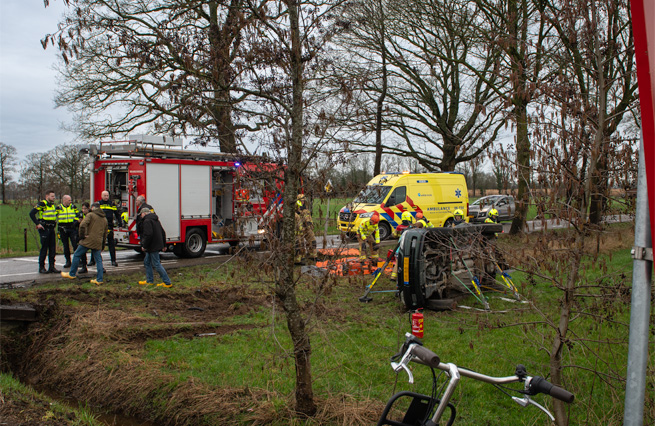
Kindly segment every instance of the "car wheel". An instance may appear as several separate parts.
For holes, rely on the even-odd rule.
[[[390,225],[386,222],[380,221],[378,226],[379,226],[380,241],[383,241],[387,239],[391,234],[391,229]]]
[[[443,226],[443,227],[447,228],[452,227],[454,222],[452,218],[450,218],[446,220]]]
[[[206,248],[207,239],[203,231],[197,228],[193,228],[187,231],[185,241],[183,245],[183,253],[185,257],[194,258],[200,257],[204,252]]]

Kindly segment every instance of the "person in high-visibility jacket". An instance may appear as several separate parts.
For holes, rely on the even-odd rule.
[[[40,236],[41,248],[38,259],[39,265],[39,273],[59,273],[55,266],[56,242],[56,225],[57,219],[55,202],[55,192],[50,190],[45,192],[45,199],[41,201],[30,211],[29,215],[31,219],[35,224]],[[46,256],[48,257],[49,267],[46,271],[45,267],[45,260]]]
[[[463,210],[460,209],[456,209],[454,213],[454,218],[453,227],[457,226],[461,224],[466,223],[464,216]]]
[[[359,244],[360,256],[360,260],[366,260],[366,247],[369,247],[371,253],[369,257],[370,260],[376,264],[379,259],[378,251],[380,244],[380,237],[378,224],[379,222],[379,215],[376,211],[369,220],[363,221],[360,225],[357,233],[357,237]]]
[[[420,228],[434,228],[434,225],[424,216],[422,212],[417,212],[416,217],[416,222],[413,227]]]
[[[488,212],[488,216],[486,220],[485,218],[485,223],[498,223],[499,221],[499,215],[498,211],[494,208],[493,208]]]
[[[402,224],[409,227],[413,225],[414,221],[414,218],[410,212],[406,210],[406,211],[403,212],[401,216],[401,220]]]
[[[63,246],[64,255],[66,260],[64,267],[65,268],[71,267],[71,256],[70,245],[72,245],[74,252],[77,248],[78,242],[79,215],[80,213],[76,206],[72,203],[72,199],[70,195],[64,195],[62,198],[62,202],[56,207],[56,211],[58,226],[58,234]]]

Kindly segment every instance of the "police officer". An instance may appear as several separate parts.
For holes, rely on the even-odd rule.
[[[59,273],[60,271],[55,268],[56,240],[56,224],[57,220],[56,207],[54,203],[55,199],[55,195],[54,191],[46,191],[44,200],[38,202],[36,206],[30,211],[29,216],[36,225],[40,235],[41,248],[39,256],[39,273]],[[49,264],[49,268],[45,270],[45,260],[47,254]]]
[[[116,260],[115,241],[113,232],[114,220],[120,221],[120,217],[116,206],[111,203],[108,191],[103,191],[101,195],[102,198],[99,202],[100,208],[104,211],[108,225],[108,230],[107,239],[111,262],[112,266],[118,266]],[[91,261],[88,265],[92,265]]]
[[[74,252],[77,249],[78,237],[79,217],[80,213],[76,206],[72,202],[70,195],[64,195],[62,198],[62,202],[56,207],[56,211],[58,226],[58,231],[59,237],[63,245],[64,254],[66,261],[64,268],[67,268],[71,266],[71,254],[69,244],[69,240]]]

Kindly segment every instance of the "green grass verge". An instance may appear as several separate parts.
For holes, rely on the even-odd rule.
[[[0,409],[6,417],[15,414],[20,414],[22,418],[14,419],[22,422],[33,421],[28,424],[65,424],[73,426],[100,426],[106,424],[97,419],[95,414],[85,406],[71,407],[53,399],[42,393],[38,392],[16,380],[12,375],[0,372],[0,399],[3,403]]]

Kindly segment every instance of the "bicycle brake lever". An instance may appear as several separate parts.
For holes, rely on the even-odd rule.
[[[530,398],[527,394],[522,398],[512,396],[512,399],[516,402],[523,407],[525,407],[529,405],[534,405],[548,415],[551,420],[551,421],[555,421],[555,419],[553,415],[544,407]]]
[[[409,377],[408,382],[411,384],[415,383],[414,382],[413,376],[411,371],[406,365],[401,362],[402,363],[396,363],[392,362],[391,365],[395,372],[399,372],[403,368],[407,373]]]
[[[402,368],[406,371],[409,377],[409,383],[412,384],[414,383],[414,379],[411,371],[407,365],[410,361],[412,357],[411,351],[407,350],[405,353],[399,363],[393,362],[392,361],[391,365],[394,371],[398,373]]]

